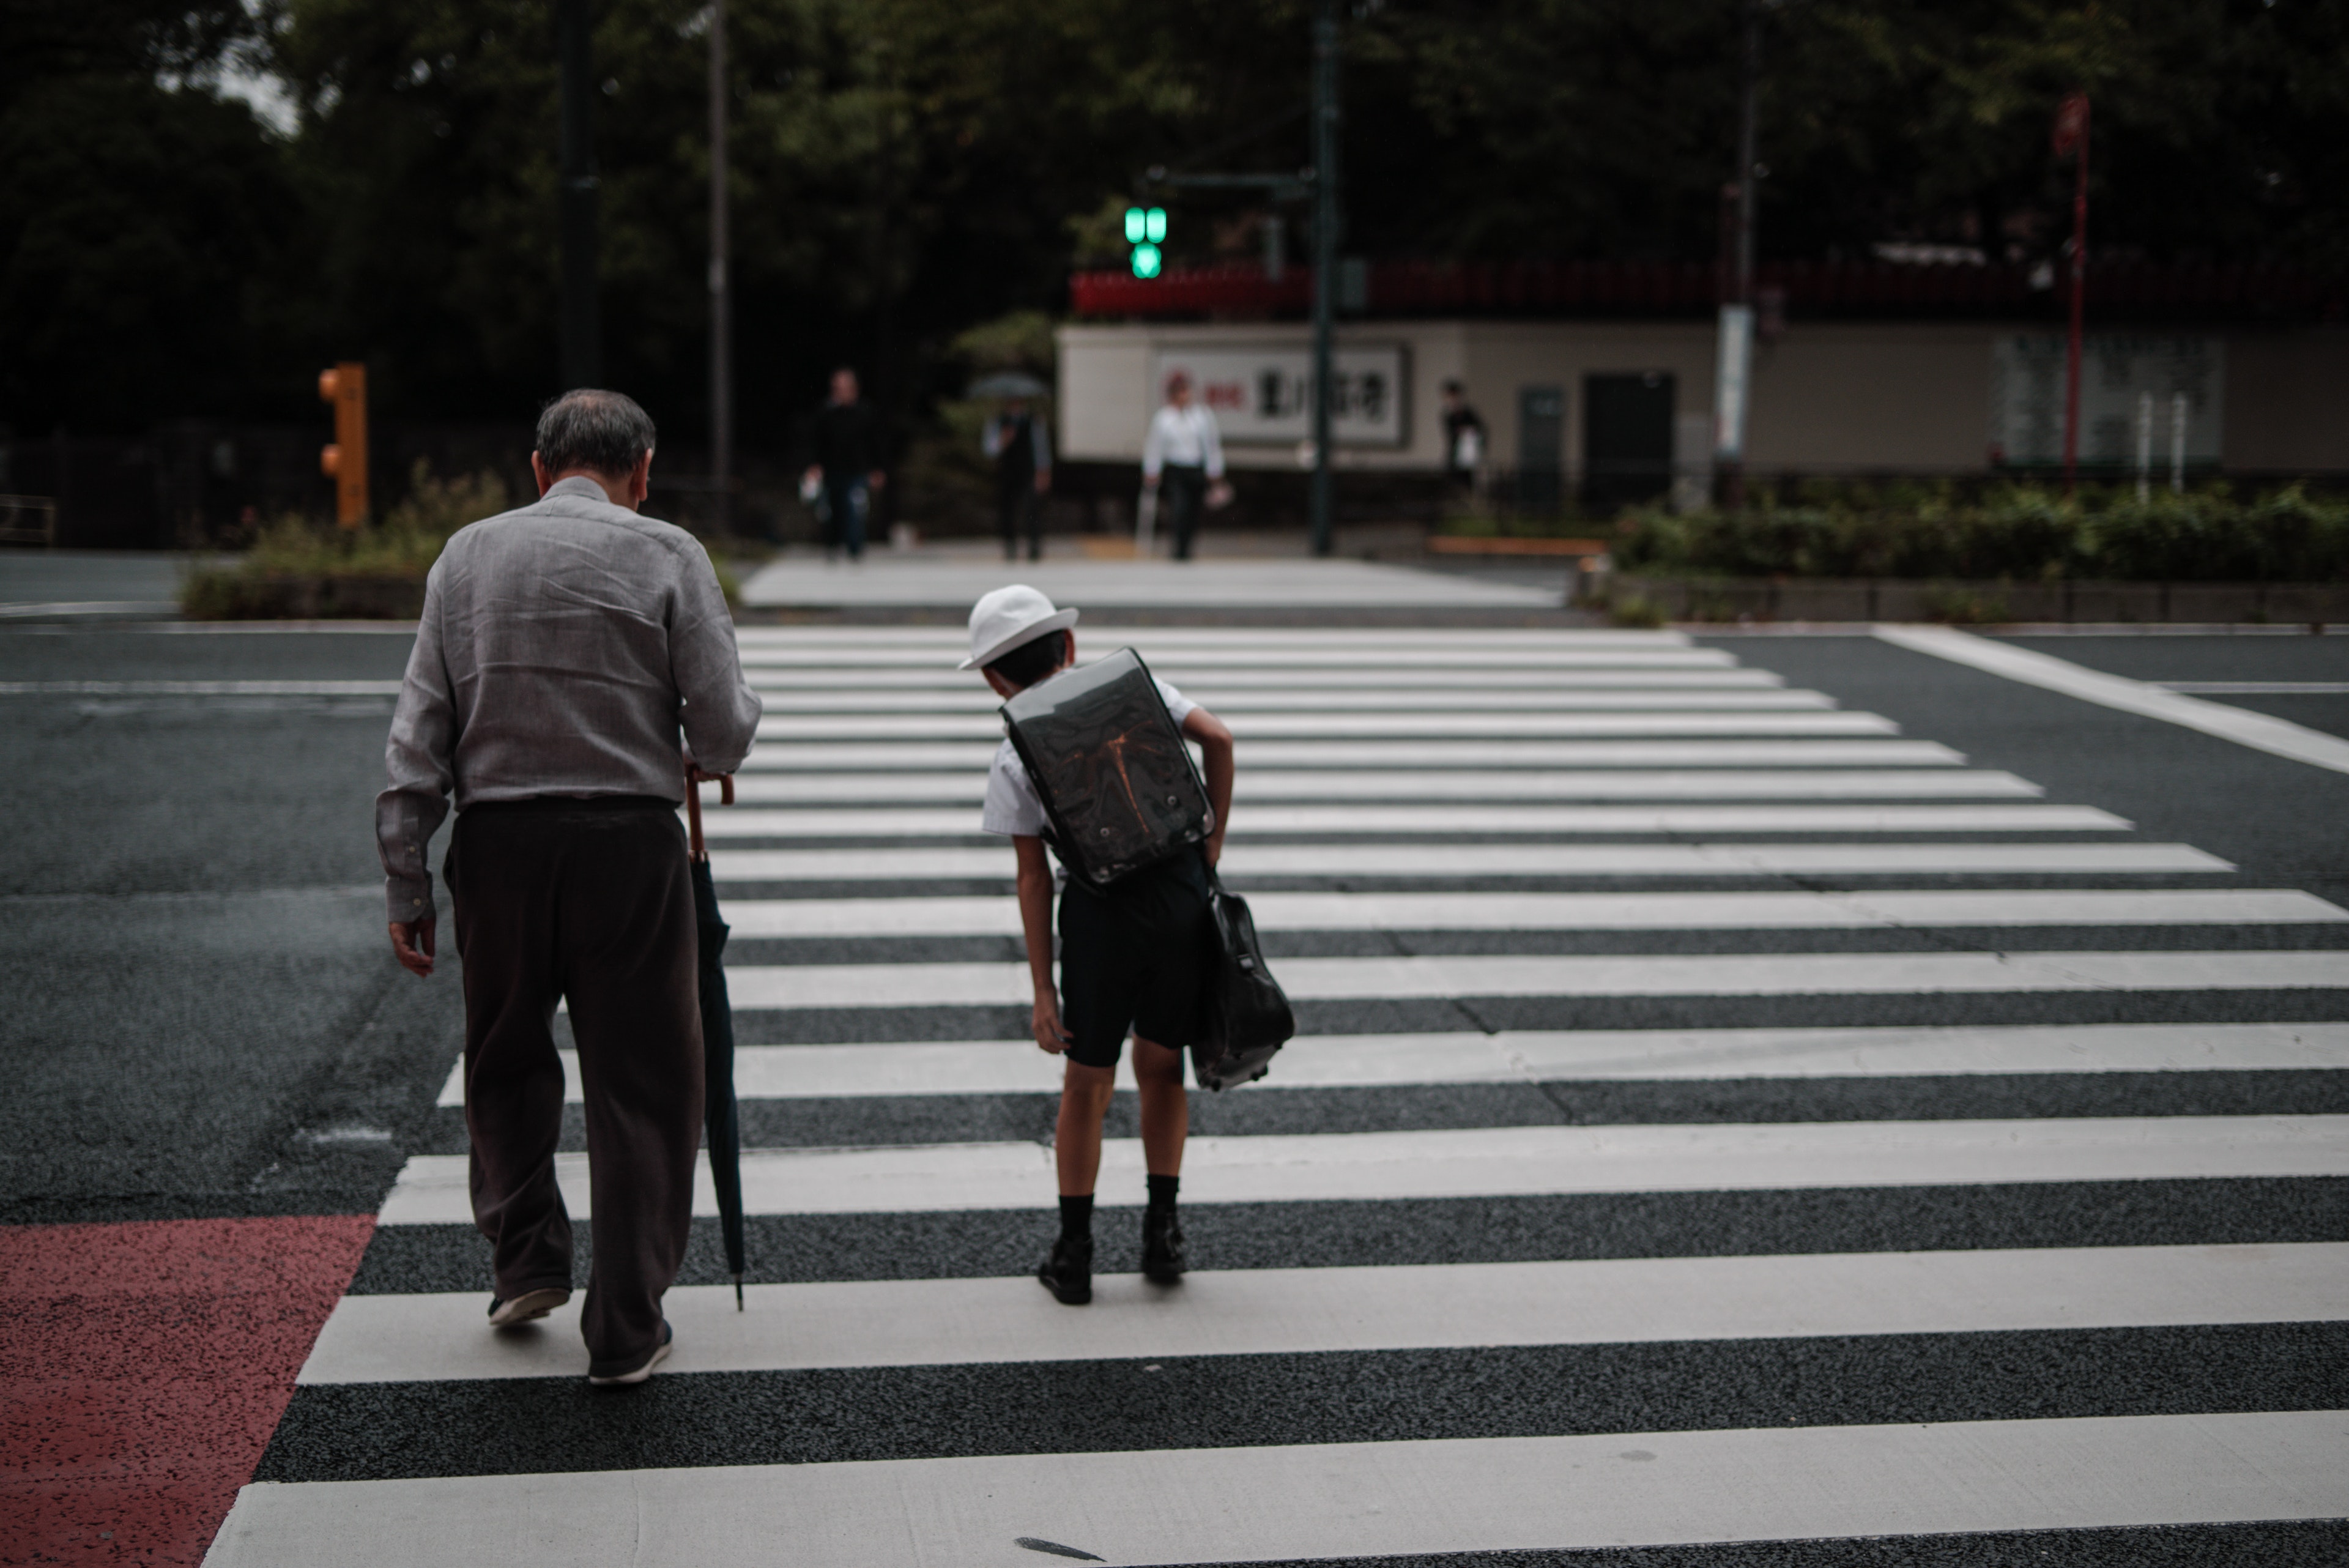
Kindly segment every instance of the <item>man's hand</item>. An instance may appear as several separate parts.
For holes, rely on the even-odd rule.
[[[688,784],[721,784],[729,775],[714,774],[703,770],[696,763],[688,760],[686,764],[686,775]]]
[[[1207,865],[1212,868],[1218,865],[1225,839],[1225,831],[1219,825],[1204,841],[1202,846]]]
[[[1065,1030],[1061,1020],[1056,995],[1049,991],[1038,994],[1034,1006],[1032,1023],[1033,1034],[1040,1049],[1050,1054],[1060,1054],[1070,1049],[1074,1044],[1073,1036]]]
[[[436,918],[428,916],[410,922],[391,922],[388,929],[395,955],[403,967],[420,977],[429,977],[434,971]]]

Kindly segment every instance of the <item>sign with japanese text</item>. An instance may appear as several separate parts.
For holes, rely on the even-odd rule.
[[[1313,420],[1311,350],[1307,348],[1219,346],[1158,349],[1152,358],[1154,403],[1163,400],[1169,378],[1180,370],[1190,378],[1195,400],[1216,415],[1223,441],[1227,444],[1290,443],[1311,439]],[[1332,435],[1336,445],[1400,447],[1407,443],[1407,354],[1403,344],[1340,346],[1333,353]]]

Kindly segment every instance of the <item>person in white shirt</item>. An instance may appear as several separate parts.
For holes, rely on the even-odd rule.
[[[1210,981],[1209,876],[1220,857],[1229,816],[1235,764],[1233,733],[1216,716],[1160,680],[1168,716],[1200,750],[1213,826],[1206,842],[1097,888],[1073,878],[1061,890],[1044,846],[1050,821],[1032,777],[1008,738],[999,748],[988,774],[980,827],[1013,841],[1017,892],[1034,995],[1031,1026],[1037,1045],[1066,1062],[1054,1142],[1061,1229],[1037,1277],[1064,1304],[1084,1304],[1092,1296],[1092,1221],[1103,1127],[1123,1042],[1131,1034],[1146,1174],[1142,1259],[1145,1278],[1168,1285],[1182,1278],[1187,1261],[1175,1205],[1188,1118],[1182,1052],[1195,1041]],[[1031,586],[1011,585],[982,597],[970,616],[971,655],[960,668],[978,670],[1002,699],[1050,680],[1075,664],[1074,608],[1060,609]],[[1059,976],[1055,984],[1053,913],[1059,891]]]
[[[1178,560],[1189,559],[1200,514],[1211,484],[1222,491],[1225,468],[1218,425],[1211,410],[1195,404],[1189,377],[1179,369],[1167,379],[1167,402],[1154,414],[1145,440],[1143,468],[1144,487],[1160,493],[1174,535],[1174,557]]]

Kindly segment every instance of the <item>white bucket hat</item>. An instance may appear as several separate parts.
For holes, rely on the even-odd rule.
[[[1073,627],[1081,613],[1074,607],[1056,610],[1050,598],[1028,585],[1015,584],[988,592],[977,602],[968,619],[971,656],[957,667],[962,670],[979,668],[1030,640]]]

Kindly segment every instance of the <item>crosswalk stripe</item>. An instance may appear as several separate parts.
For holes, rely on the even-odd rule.
[[[2349,921],[2349,911],[2313,895],[2291,889],[1982,889],[1950,891],[1625,893],[1257,893],[1250,898],[1252,916],[1262,931],[1870,929],[1889,928],[2302,924]],[[731,900],[723,910],[736,940],[804,938],[1019,936],[1020,917],[1012,899],[996,897]]]
[[[2234,865],[2188,845],[2151,843],[2054,844],[1889,843],[1768,845],[1723,843],[1604,845],[1239,844],[1226,856],[1218,873],[1236,884],[1264,877],[1423,877],[2006,875],[2154,875],[2228,873]],[[1011,864],[1008,847],[940,846],[916,848],[712,849],[713,876],[720,882],[1010,880]]]
[[[1373,689],[1381,691],[1475,689],[1774,689],[1785,686],[1784,678],[1766,670],[1714,664],[1689,668],[1587,667],[1528,670],[1500,664],[1465,675],[1458,669],[1399,669],[1392,666],[1289,667],[1195,666],[1178,654],[1153,663],[1153,671],[1204,701],[1204,693],[1272,689],[1317,693],[1347,689]],[[802,665],[746,667],[751,686],[761,691],[936,690],[986,695],[988,690],[978,676],[942,662],[934,667],[854,668]]]
[[[1561,1126],[1256,1137],[1194,1137],[1187,1145],[1182,1184],[1185,1202],[1207,1204],[1959,1184],[2349,1175],[2349,1116],[2048,1118],[2017,1120]],[[1050,1201],[1053,1150],[1040,1142],[999,1142],[847,1148],[746,1149],[741,1173],[746,1214],[1040,1210]],[[468,1160],[464,1156],[411,1155],[378,1217],[380,1225],[471,1223]],[[1098,1200],[1105,1206],[1139,1202],[1145,1167],[1139,1140],[1104,1139]],[[589,1213],[586,1155],[563,1153],[554,1161],[565,1204],[574,1220]],[[698,1168],[694,1213],[716,1214],[706,1159]]]
[[[2349,951],[2015,951],[1602,955],[1469,955],[1288,959],[1278,965],[1279,980],[1292,1001],[1441,999],[1486,997],[1925,995],[2084,992],[2251,991],[2349,988]],[[1023,962],[749,965],[729,969],[729,987],[737,1011],[783,1008],[865,1009],[923,1006],[1024,1006],[1033,999],[1027,964]]]
[[[2094,806],[2052,805],[1262,805],[1234,812],[1229,831],[1233,838],[1309,835],[1578,834],[1582,835],[2094,832],[2127,831],[2130,823]],[[709,839],[864,837],[974,837],[981,832],[975,809],[879,808],[754,808],[705,814],[704,829]]]
[[[2339,1321],[2349,1317],[2349,1242],[2248,1247],[2149,1247],[1522,1262],[1191,1272],[1171,1295],[1129,1275],[1096,1281],[1097,1311],[1072,1317],[1028,1280],[997,1278],[751,1285],[740,1314],[728,1287],[673,1288],[663,1305],[678,1335],[672,1374],[1545,1345],[1992,1332],[2217,1324]],[[303,1385],[575,1376],[585,1371],[576,1300],[530,1336],[481,1333],[479,1293],[346,1296],[332,1313],[297,1379]]]
[[[1511,649],[1454,644],[1423,646],[1413,641],[1411,658],[1414,666],[1470,671],[1486,668],[1551,670],[1723,669],[1735,667],[1736,659],[1725,651],[1696,648],[1572,647]],[[1151,662],[1170,662],[1195,669],[1303,669],[1355,667],[1384,651],[1376,645],[1320,644],[1268,649],[1200,644],[1183,647],[1179,659],[1168,657],[1174,646],[1144,637],[1081,638],[1081,658],[1095,646],[1134,647]],[[968,644],[922,646],[869,646],[844,656],[840,648],[747,648],[740,656],[745,670],[795,667],[837,669],[847,680],[861,668],[957,669]]]
[[[1112,612],[1084,623],[1089,635],[1115,639],[1138,637],[1170,643],[1276,649],[1294,646],[1392,646],[1396,628],[1340,626],[1121,625]],[[1402,632],[1416,646],[1487,646],[1500,649],[1578,648],[1674,649],[1692,646],[1688,634],[1675,630],[1597,628],[1414,627]],[[966,634],[959,625],[930,624],[737,626],[736,638],[740,648],[807,647],[833,649],[846,645],[967,647]]]
[[[485,1562],[521,1567],[625,1560],[647,1568],[767,1568],[784,1542],[793,1568],[870,1568],[878,1563],[956,1563],[960,1568],[1034,1568],[1037,1540],[1109,1563],[1174,1565],[1713,1542],[1805,1541],[2262,1520],[2329,1520],[2349,1515],[2349,1418],[2338,1410],[2116,1417],[1125,1451],[246,1486],[221,1532],[208,1568],[374,1568],[390,1548],[409,1568],[470,1568]]]
[[[1230,727],[1243,742],[1263,737],[1444,737],[1702,735],[1857,736],[1898,733],[1898,726],[1875,713],[1836,711],[1804,712],[1723,711],[1586,713],[1532,713],[1389,711],[1343,714],[1322,711],[1257,712],[1236,716]],[[992,712],[930,715],[778,715],[760,720],[757,738],[767,741],[1003,738],[1000,721]]]
[[[1220,714],[1293,712],[1308,707],[1324,712],[1409,712],[1415,705],[1447,713],[1478,711],[1532,713],[1553,711],[1793,711],[1830,710],[1837,704],[1817,691],[1733,686],[1701,690],[1451,690],[1402,694],[1393,691],[1319,690],[1232,691],[1217,695],[1212,707]],[[951,691],[765,691],[761,696],[767,714],[880,713],[996,714],[1002,701],[982,686]]]
[[[1281,1054],[1275,1072],[1250,1093],[1419,1085],[1561,1081],[1667,1081],[2349,1069],[2349,1023],[2326,1023],[2140,1024],[1978,1027],[1459,1032],[1300,1036]],[[1024,1040],[737,1046],[735,1082],[743,1100],[1059,1092],[1061,1064]],[[444,1109],[463,1106],[462,1058],[453,1064],[436,1103]],[[575,1053],[562,1051],[567,1101],[583,1099]]]
[[[1424,768],[1650,767],[1653,768],[1955,767],[1965,763],[1963,754],[1934,742],[1878,739],[1713,740],[1565,740],[1291,741],[1252,739],[1247,753],[1247,770],[1286,767],[1335,774],[1356,767]],[[807,742],[754,751],[742,768],[750,775],[773,772],[839,772],[854,769],[952,770],[985,775],[1000,736],[992,741]]]
[[[1235,798],[1242,805],[1261,801],[1299,802],[1487,800],[1547,801],[1570,800],[1951,799],[2020,799],[2040,796],[2041,787],[2009,773],[1992,770],[1862,770],[1744,772],[1722,769],[1684,771],[1367,769],[1341,771],[1249,769],[1237,778]],[[980,803],[987,784],[983,770],[968,774],[896,773],[761,774],[737,780],[737,801],[745,805],[811,803]]]

